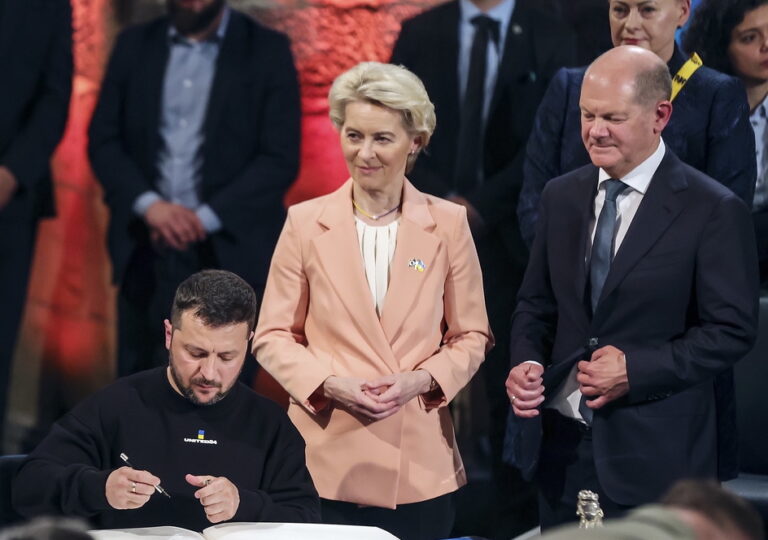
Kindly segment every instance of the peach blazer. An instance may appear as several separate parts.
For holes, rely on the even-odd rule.
[[[390,284],[379,320],[366,279],[355,226],[350,180],[333,193],[291,207],[274,254],[254,340],[254,353],[259,362],[290,394],[289,416],[305,439],[307,464],[321,498],[389,508],[430,499],[457,489],[467,481],[456,443],[447,404],[473,376],[493,342],[485,307],[480,266],[463,207],[419,192],[406,179],[396,248],[391,265]],[[421,398],[411,400],[399,412],[381,421],[369,422],[339,404],[312,397],[329,375],[369,378],[422,368],[427,370],[441,387],[444,398],[432,404]]]

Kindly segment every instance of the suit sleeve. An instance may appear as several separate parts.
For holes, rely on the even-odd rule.
[[[528,361],[535,361],[544,366],[548,366],[551,356],[551,351],[557,324],[557,303],[552,289],[547,256],[548,200],[548,190],[545,186],[541,200],[541,213],[535,225],[536,229],[528,265],[518,295],[516,308],[513,314],[511,327],[510,358],[512,366]]]
[[[45,175],[52,155],[63,134],[67,119],[73,75],[71,7],[69,1],[59,0],[52,9],[54,13],[48,15],[52,23],[53,35],[50,40],[44,66],[42,66],[38,94],[35,98],[26,122],[4,154],[0,156],[0,163],[8,167],[22,187],[31,189],[39,179]]]
[[[756,338],[759,294],[754,237],[749,213],[740,200],[729,194],[722,199],[715,209],[699,239],[700,244],[696,254],[695,306],[699,321],[679,338],[654,348],[627,348],[626,353],[629,384],[629,401],[634,403],[669,395],[709,380],[741,359],[752,347]]]
[[[536,228],[541,194],[547,182],[563,173],[560,169],[562,146],[561,142],[567,110],[571,105],[568,100],[569,76],[567,69],[560,69],[550,84],[538,109],[530,137],[527,144],[523,166],[523,180],[517,210],[521,233],[527,245],[531,246]]]
[[[14,506],[19,513],[28,518],[44,515],[60,515],[90,517],[110,508],[105,495],[106,479],[113,470],[104,470],[105,440],[98,427],[98,422],[94,421],[97,411],[91,398],[54,425],[51,431],[21,466],[13,484],[12,498]]]
[[[333,374],[330,361],[319,358],[308,351],[304,328],[309,302],[309,284],[304,269],[300,235],[294,222],[295,217],[291,208],[273,256],[258,322],[253,342],[253,353],[258,361],[286,390],[295,400],[312,412],[316,412],[327,406],[328,400],[314,395],[324,381]]]
[[[109,61],[99,97],[89,129],[89,138],[88,153],[96,176],[104,187],[106,201],[110,207],[119,208],[129,213],[135,201],[143,193],[153,190],[152,179],[146,178],[135,161],[129,155],[124,145],[123,132],[126,112],[125,101],[130,75],[130,67],[138,46],[133,35],[129,31],[121,34],[118,38]]]
[[[466,210],[460,207],[452,241],[447,243],[450,265],[444,288],[444,317],[446,328],[441,346],[437,353],[417,365],[415,369],[426,369],[439,385],[443,396],[425,396],[424,404],[428,407],[449,403],[470,380],[484,359],[486,353],[493,345],[493,337],[489,326],[484,299],[481,269],[466,217]]]
[[[305,463],[305,444],[299,433],[282,411],[276,410],[275,415],[280,419],[273,443],[265,460],[263,472],[263,489],[247,490],[238,487],[240,502],[238,510],[232,520],[246,522],[272,522],[307,523],[320,521],[319,499]]]
[[[272,205],[276,199],[281,199],[296,177],[299,168],[300,122],[301,111],[298,80],[288,40],[285,36],[278,34],[268,46],[272,69],[265,77],[264,83],[267,87],[263,100],[259,105],[262,110],[262,120],[258,127],[258,151],[240,174],[215,193],[207,202],[223,223],[224,229],[242,230],[241,223],[232,223],[242,216],[249,220],[260,205]]]
[[[756,178],[755,140],[749,117],[749,108],[744,89],[739,81],[729,77],[726,82],[720,85],[713,99],[708,134],[706,173],[730,189],[751,208],[753,200]]]

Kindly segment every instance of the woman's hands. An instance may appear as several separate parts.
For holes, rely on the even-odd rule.
[[[372,420],[380,420],[394,414],[404,405],[416,396],[428,392],[431,388],[432,377],[426,370],[421,369],[413,371],[388,375],[372,380],[365,380],[360,378],[331,376],[325,380],[323,387],[324,395],[339,402],[355,412]]]

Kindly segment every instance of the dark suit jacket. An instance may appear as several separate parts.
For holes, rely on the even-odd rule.
[[[72,82],[72,42],[71,9],[68,0],[0,0],[0,71],[3,81],[0,85],[0,163],[11,170],[19,183],[19,189],[6,207],[0,212],[0,216],[29,220],[54,214],[50,165],[50,158],[62,135],[66,122]]]
[[[664,132],[665,143],[685,162],[728,187],[751,207],[756,176],[754,136],[749,119],[749,107],[742,84],[736,79],[702,66],[692,77],[674,101],[672,117]],[[527,244],[531,243],[538,214],[538,205],[542,190],[549,180],[591,162],[580,137],[580,116],[579,101],[582,82],[586,67],[558,71],[539,108],[526,152],[524,168],[524,179],[518,210],[522,232]],[[677,48],[668,65],[672,74],[676,74],[687,58]]]
[[[472,193],[459,193],[468,199],[482,217],[489,233],[500,236],[517,271],[522,275],[528,251],[521,242],[514,210],[516,206],[522,180],[522,164],[525,145],[531,129],[535,111],[553,74],[560,67],[573,64],[575,57],[573,37],[566,25],[537,9],[536,0],[518,0],[513,13],[490,107],[485,136],[484,162],[485,180]],[[403,65],[421,78],[436,108],[437,127],[426,153],[420,156],[409,178],[419,190],[442,197],[456,190],[452,183],[457,153],[460,114],[458,68],[460,7],[456,0],[438,6],[404,22],[391,59],[392,63]]]
[[[223,223],[223,230],[212,235],[213,246],[220,266],[239,274],[250,283],[263,287],[271,255],[285,217],[283,195],[297,174],[299,157],[300,109],[297,78],[287,37],[264,27],[242,14],[233,11],[217,61],[204,127],[202,182],[199,195],[202,202],[209,204]],[[120,281],[131,254],[137,245],[147,242],[147,227],[131,209],[137,197],[145,191],[154,189],[158,178],[157,159],[162,144],[159,128],[164,75],[169,55],[168,18],[164,17],[129,29],[119,36],[110,60],[90,129],[89,153],[97,176],[104,187],[106,201],[111,211],[109,242],[116,282]]]
[[[757,267],[750,214],[743,202],[730,191],[682,162],[668,149],[615,257],[594,316],[590,317],[585,296],[587,273],[585,260],[598,170],[591,164],[551,181],[544,190],[535,240],[513,321],[512,356],[515,363],[533,359],[545,365],[545,396],[551,398],[575,361],[581,358],[589,338],[597,338],[598,346],[613,345],[626,353],[630,393],[594,413],[593,444],[597,475],[609,498],[623,505],[637,505],[654,500],[677,479],[684,477],[716,477],[718,460],[714,378],[748,353],[755,339],[758,307]],[[517,420],[522,427],[517,443],[517,464],[529,476],[535,473],[540,421]]]

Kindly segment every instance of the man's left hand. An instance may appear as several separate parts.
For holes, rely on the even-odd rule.
[[[240,501],[238,488],[225,477],[216,477],[205,475],[198,476],[187,474],[185,478],[188,483],[201,488],[195,492],[194,496],[198,499],[204,508],[207,519],[212,523],[218,523],[233,519],[238,509]]]
[[[598,409],[628,393],[629,389],[625,355],[622,351],[612,346],[606,346],[594,351],[590,361],[579,361],[578,366],[577,380],[580,386],[580,391],[587,397],[598,396],[594,399],[587,400],[586,404],[593,409]]]
[[[0,166],[0,210],[2,210],[9,202],[15,193],[18,187],[18,182],[14,174],[6,166]]]

